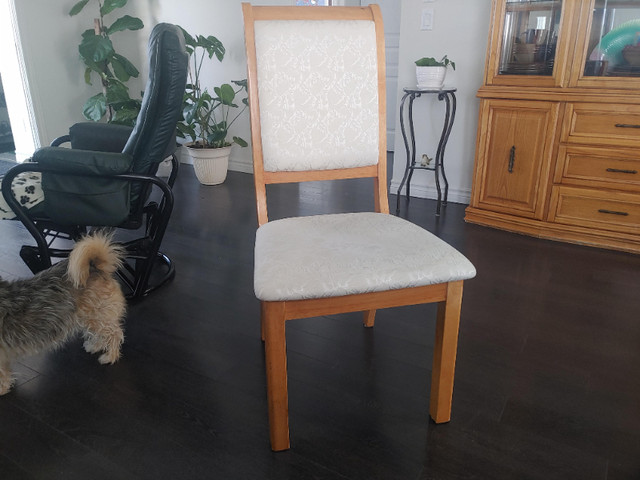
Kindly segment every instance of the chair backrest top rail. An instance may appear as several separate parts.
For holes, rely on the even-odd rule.
[[[368,7],[334,7],[312,8],[301,6],[252,6],[247,3],[243,3],[243,9],[245,5],[250,5],[252,13],[252,17],[254,21],[267,20],[369,20],[375,20],[373,10]]]

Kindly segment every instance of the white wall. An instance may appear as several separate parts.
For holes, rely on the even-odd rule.
[[[445,84],[457,88],[457,109],[455,121],[446,150],[444,160],[450,187],[449,201],[468,204],[471,187],[479,103],[475,95],[482,83],[490,14],[490,0],[437,0],[427,3],[422,0],[402,0],[402,11],[398,84],[401,88],[415,86],[415,60],[426,56],[439,59],[445,54],[456,63],[456,71],[449,69]],[[416,145],[418,159],[423,152],[434,158],[442,129],[444,117],[444,102],[438,101],[435,95],[421,97],[414,102],[414,122],[416,126]],[[430,171],[415,171],[411,185],[411,195],[430,199],[436,197],[434,173]],[[394,173],[390,192],[395,193],[402,178],[406,162],[406,155],[399,124],[396,129]],[[433,30],[420,30],[422,8],[434,8]],[[402,91],[398,95],[399,106]]]
[[[422,0],[400,0],[402,11],[399,62],[399,87],[415,85],[414,61],[423,56],[439,57],[446,54],[457,63],[457,71],[449,71],[447,83],[458,87],[458,110],[445,158],[451,201],[467,203],[470,194],[476,134],[478,103],[475,94],[482,81],[491,0],[437,0],[427,3]],[[69,125],[83,120],[81,109],[83,102],[97,90],[84,84],[83,75],[84,69],[77,53],[80,33],[91,26],[93,14],[88,7],[77,17],[69,17],[68,12],[77,0],[31,0],[15,2],[42,145],[46,145],[54,138],[65,133]],[[146,44],[153,25],[159,22],[177,23],[191,33],[217,36],[224,44],[228,52],[223,62],[211,61],[205,73],[209,87],[225,82],[246,77],[242,25],[241,0],[182,0],[132,0],[121,12],[141,17],[146,27],[138,32],[119,32],[113,37],[117,48],[143,70],[140,80],[130,88],[134,91],[143,88],[146,77]],[[416,100],[415,117],[418,123],[418,152],[434,155],[442,125],[444,106],[436,98]],[[417,171],[412,182],[412,195],[435,198],[433,173]],[[405,155],[399,126],[396,127],[395,162],[391,191],[395,193],[404,171]],[[231,157],[230,169],[251,172],[251,149],[236,146]],[[434,8],[434,30],[420,31],[421,10],[426,7]],[[246,111],[233,134],[249,139],[249,117]],[[253,0],[254,4],[291,4],[292,0]]]
[[[17,27],[17,18],[13,2],[9,0],[0,0],[0,70],[4,91],[4,97],[8,108],[7,113],[11,127],[11,131],[15,148],[15,156],[17,161],[21,162],[29,158],[35,149],[41,145],[39,140],[33,119],[34,110],[27,82],[25,81],[26,69],[23,59],[22,48]]]

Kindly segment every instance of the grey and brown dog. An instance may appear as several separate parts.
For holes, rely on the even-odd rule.
[[[68,258],[37,274],[33,278],[8,282],[0,279],[0,395],[7,393],[11,388],[13,381],[10,368],[11,361],[21,357],[57,347],[79,332],[83,333],[85,350],[90,353],[103,352],[98,360],[101,364],[114,363],[120,356],[120,348],[124,338],[122,323],[126,310],[126,301],[113,273],[122,265],[123,249],[112,242],[110,235],[98,233],[84,238],[75,245]]]

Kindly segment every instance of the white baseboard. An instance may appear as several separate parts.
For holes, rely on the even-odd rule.
[[[411,197],[431,199],[437,200],[437,189],[433,186],[420,185],[412,183],[411,188]],[[458,189],[452,189],[450,186],[448,193],[448,201],[454,203],[469,204],[471,195],[471,191],[466,189],[462,190]],[[396,194],[400,183],[396,181],[392,181],[389,189],[389,193]],[[406,185],[401,192],[402,196],[406,194]]]
[[[183,164],[193,165],[193,161],[186,151],[186,147],[179,147],[176,152],[176,154],[180,163]]]
[[[244,162],[231,159],[230,158],[228,170],[232,171],[253,174],[253,168],[252,164],[248,164]]]

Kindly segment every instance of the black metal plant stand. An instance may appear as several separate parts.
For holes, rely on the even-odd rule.
[[[455,88],[432,89],[426,88],[403,88],[405,93],[400,103],[400,120],[401,130],[405,146],[407,162],[404,175],[397,192],[397,202],[396,215],[400,210],[400,193],[406,182],[406,196],[408,204],[410,197],[410,183],[414,170],[429,170],[434,171],[437,194],[436,216],[440,216],[441,206],[446,206],[448,194],[448,181],[446,177],[443,162],[446,145],[455,119],[456,105]],[[424,94],[436,94],[440,101],[445,101],[446,110],[444,123],[435,158],[435,164],[431,166],[420,163],[416,164],[416,156],[415,133],[413,118],[413,103],[415,99],[420,97]],[[408,137],[406,130],[404,108],[408,98],[408,113],[409,133]],[[443,197],[440,181],[440,175],[444,183],[444,195]]]

